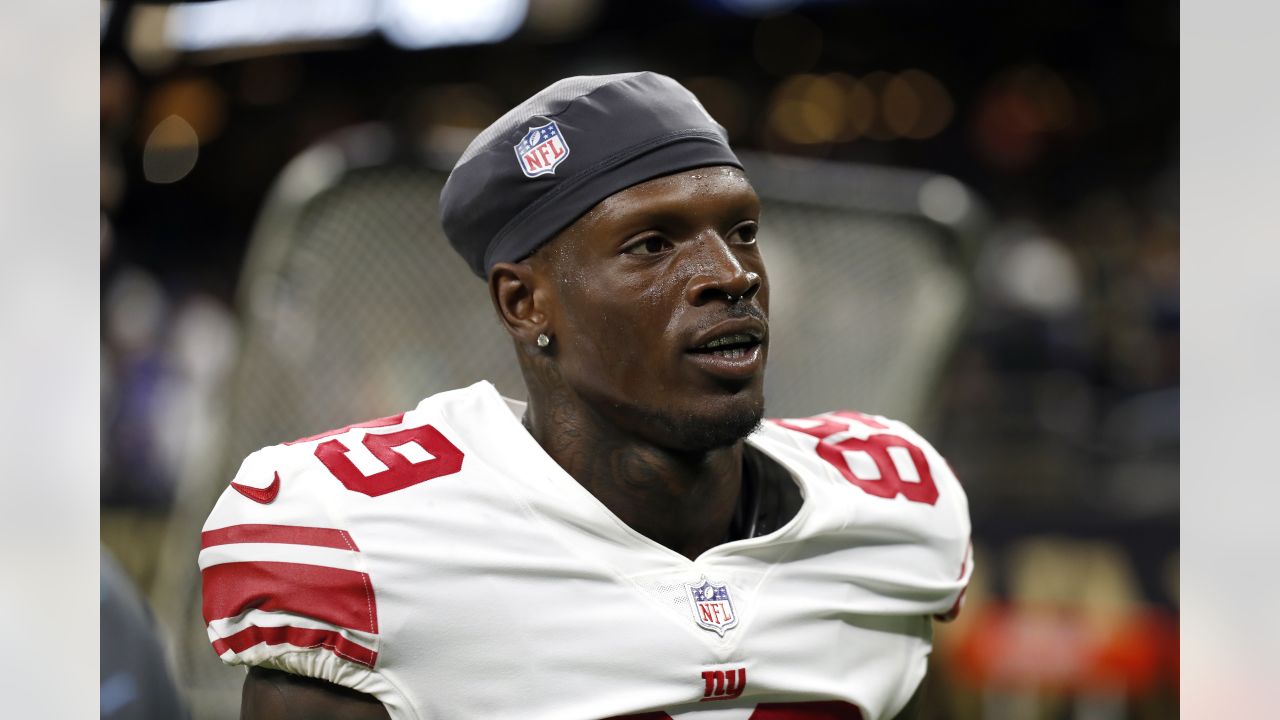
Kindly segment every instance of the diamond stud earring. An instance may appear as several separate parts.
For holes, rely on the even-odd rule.
[[[548,335],[544,333],[540,333],[537,337],[536,342],[539,348],[546,348],[550,343],[550,339]]]

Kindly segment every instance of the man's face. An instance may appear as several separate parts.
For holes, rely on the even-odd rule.
[[[553,277],[556,308],[554,360],[566,384],[614,425],[657,445],[683,451],[701,451],[728,445],[750,433],[763,416],[763,379],[767,350],[768,283],[756,240],[760,201],[740,169],[714,166],[688,171],[641,183],[605,199],[536,255],[536,263]]]

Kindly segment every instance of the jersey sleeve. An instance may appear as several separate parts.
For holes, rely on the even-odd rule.
[[[934,609],[933,618],[947,623],[957,618],[963,607],[966,592],[974,567],[970,519],[967,496],[962,485],[948,462],[926,439],[903,422],[884,419],[894,431],[921,449],[926,459],[926,465],[939,493],[938,518],[920,532],[937,558],[936,572],[940,587],[945,589]]]
[[[384,690],[376,669],[380,642],[376,596],[358,540],[337,514],[330,509],[323,484],[308,476],[316,464],[308,446],[280,446],[267,447],[250,455],[214,507],[202,531],[199,560],[202,582],[203,615],[214,651],[226,664],[264,666],[327,681],[379,697]]]

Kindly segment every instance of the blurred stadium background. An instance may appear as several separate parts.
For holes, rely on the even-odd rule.
[[[441,244],[434,201],[445,170],[477,130],[545,84],[568,75],[652,69],[683,81],[727,129],[766,199],[764,245],[775,289],[775,336],[769,382],[770,414],[805,414],[842,404],[911,420],[946,454],[970,494],[978,567],[961,620],[939,629],[927,718],[1166,718],[1178,715],[1178,464],[1179,450],[1178,6],[1150,1],[1016,4],[813,0],[698,0],[632,3],[597,0],[219,0],[195,3],[103,2],[101,18],[102,278],[102,542],[155,609],[178,684],[197,718],[235,717],[239,672],[219,667],[200,630],[195,552],[204,515],[245,452],[407,406],[425,394],[487,376],[510,395],[521,391],[481,286]]]

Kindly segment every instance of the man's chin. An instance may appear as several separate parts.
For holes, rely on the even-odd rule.
[[[659,436],[653,439],[658,444],[680,452],[703,453],[736,444],[756,430],[762,422],[764,412],[763,401],[736,397],[734,402],[716,403],[714,407],[706,407],[684,412],[656,412],[646,421],[651,431]]]

